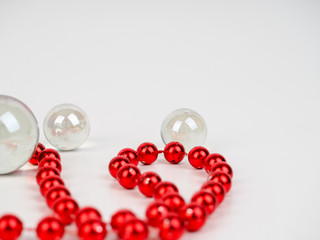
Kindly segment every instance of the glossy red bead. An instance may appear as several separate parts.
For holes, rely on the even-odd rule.
[[[60,176],[60,173],[58,169],[51,167],[43,167],[39,169],[36,175],[36,179],[38,184],[40,184],[41,181],[45,178],[49,176]]]
[[[39,183],[41,193],[44,197],[47,193],[50,188],[58,186],[63,186],[64,184],[64,183],[60,176],[52,175],[54,176],[49,176],[45,178]]]
[[[130,164],[130,162],[126,157],[122,156],[119,156],[115,157],[110,161],[109,166],[109,171],[111,175],[115,178],[117,178],[117,174],[119,169],[123,166],[127,164]]]
[[[132,219],[135,218],[135,214],[131,211],[126,209],[123,209],[116,212],[116,213],[112,215],[111,220],[111,226],[113,230],[117,231],[123,227],[123,226],[127,221]]]
[[[194,194],[191,200],[191,202],[198,204],[202,206],[206,209],[209,214],[213,213],[216,208],[216,207],[218,204],[218,202],[214,194],[209,192],[209,191],[202,190]]]
[[[175,184],[172,183],[167,181],[165,181],[158,183],[155,187],[154,194],[154,198],[156,199],[160,199],[167,193],[174,192],[178,193],[179,192],[178,189]]]
[[[170,211],[169,206],[162,202],[157,202],[159,201],[155,202],[154,202],[149,205],[146,211],[146,215],[147,221],[150,226],[157,227],[161,224],[164,218],[168,215]]]
[[[84,223],[87,221],[92,220],[102,220],[102,217],[99,211],[96,209],[92,207],[85,207],[81,209],[80,209],[76,216],[75,221],[76,225],[79,227]]]
[[[134,219],[128,220],[119,231],[119,236],[121,240],[144,240],[148,238],[149,231],[148,228],[147,224],[143,221],[139,219],[135,218]]]
[[[177,240],[181,238],[185,230],[184,223],[180,218],[178,214],[174,213],[169,213],[163,220],[161,224],[159,226],[159,236],[161,240]]]
[[[47,204],[50,208],[52,207],[54,203],[57,199],[66,197],[71,196],[71,194],[69,190],[63,185],[59,185],[61,186],[56,186],[49,189],[45,196]]]
[[[124,188],[131,189],[137,186],[139,179],[141,175],[140,170],[133,164],[128,164],[123,166],[118,170],[117,177],[118,182],[119,180],[120,185],[124,187]]]
[[[0,239],[3,240],[13,240],[18,239],[21,234],[23,229],[23,225],[19,218],[15,216],[10,214],[6,214],[0,218]]]
[[[47,157],[43,158],[39,164],[38,168],[41,169],[39,168],[45,167],[49,167],[47,166],[55,168],[61,172],[62,168],[61,161],[56,158],[52,157]]]
[[[164,152],[164,156],[167,161],[171,163],[176,164],[183,160],[183,159],[185,155],[185,150],[182,144],[178,142],[169,142],[165,147]]]
[[[211,172],[211,169],[214,164],[218,162],[226,162],[225,158],[220,154],[216,153],[211,153],[213,154],[208,155],[205,160],[205,169],[207,173]]]
[[[227,193],[230,189],[232,184],[231,182],[231,178],[230,175],[225,172],[220,171],[217,171],[210,173],[208,177],[208,181],[211,181],[218,182],[222,183]]]
[[[56,159],[61,160],[60,154],[55,150],[53,149],[48,148],[44,150],[39,154],[39,164],[43,158],[51,156],[50,157],[58,158]]]
[[[183,208],[180,213],[180,218],[183,220],[187,230],[190,231],[196,231],[198,230],[205,224],[207,216],[207,213],[204,207],[198,204],[192,203],[190,203]]]
[[[142,174],[139,180],[138,185],[140,192],[147,197],[152,197],[154,193],[155,186],[160,182],[161,182],[161,178],[157,173],[153,172],[146,172]]]
[[[184,205],[185,207],[185,201],[181,195],[175,192],[168,192],[170,193],[166,193],[162,198],[162,201],[169,206],[170,211],[177,212],[179,212]]]
[[[64,234],[64,226],[62,222],[58,219],[54,217],[46,217],[39,222],[37,227],[36,230],[37,235],[40,240],[61,240]]]
[[[140,145],[137,150],[138,157],[140,162],[147,165],[151,164],[157,159],[158,155],[158,151],[157,147],[154,144],[147,142]]]
[[[231,179],[233,176],[233,171],[231,167],[228,163],[222,162],[218,162],[214,164],[211,169],[211,172],[220,171],[224,172],[230,175]]]
[[[73,222],[78,212],[79,208],[79,207],[77,203],[73,198],[69,197],[62,197],[64,198],[60,198],[55,201],[52,208],[62,222],[63,224],[67,225]]]
[[[122,149],[118,154],[118,156],[123,156],[127,158],[130,162],[130,163],[136,165],[136,167],[139,163],[138,155],[136,151],[134,149],[128,148],[124,148],[126,149]]]
[[[91,219],[81,224],[78,229],[78,235],[81,240],[103,240],[106,238],[107,234],[107,232],[106,223],[105,223],[98,219]]]
[[[43,144],[39,143],[38,142],[38,146],[37,146],[33,155],[29,161],[29,163],[33,164],[34,165],[38,165],[39,157],[40,153],[45,149],[45,146]]]
[[[209,191],[210,192],[215,195],[216,199],[217,199],[217,203],[219,204],[223,201],[226,191],[222,183],[213,181],[208,181],[202,186],[201,190]]]
[[[205,148],[200,146],[198,146],[191,149],[188,155],[188,159],[191,165],[195,168],[200,169],[204,168],[205,164],[205,160],[208,155],[209,155],[209,151]]]

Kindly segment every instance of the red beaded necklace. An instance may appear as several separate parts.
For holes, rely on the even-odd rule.
[[[146,212],[146,220],[138,219],[133,212],[125,209],[117,211],[112,217],[110,224],[121,240],[144,240],[148,238],[149,226],[158,228],[160,240],[177,240],[183,235],[184,231],[197,231],[203,226],[208,215],[213,213],[216,208],[223,200],[225,195],[231,187],[232,170],[222,155],[216,153],[210,154],[205,147],[195,147],[187,154],[183,146],[177,142],[170,142],[163,151],[159,151],[153,143],[143,143],[135,150],[128,148],[123,149],[109,162],[109,172],[124,188],[131,189],[137,186],[142,194],[148,197],[152,197],[156,200],[148,206]],[[30,162],[38,165],[38,171],[36,177],[41,193],[45,197],[47,204],[53,211],[54,215],[43,218],[38,224],[36,231],[39,240],[60,240],[64,234],[64,226],[75,222],[78,229],[78,237],[83,240],[103,240],[107,235],[107,226],[98,210],[91,207],[85,207],[80,209],[77,203],[71,196],[70,192],[65,186],[60,174],[62,168],[59,153],[52,149],[46,149],[40,142]],[[158,157],[160,153],[164,154],[165,159],[172,164],[177,164],[187,155],[191,165],[198,169],[204,168],[209,175],[207,180],[200,190],[193,195],[191,203],[187,204],[180,194],[177,187],[172,182],[162,181],[160,176],[154,172],[146,172],[142,174],[137,166],[139,162],[146,164],[152,164]],[[15,240],[19,237],[23,229],[23,224],[16,216],[8,214],[0,217],[0,240]]]

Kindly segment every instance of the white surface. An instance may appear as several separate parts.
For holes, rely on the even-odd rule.
[[[207,120],[208,137],[205,145],[211,150],[223,153],[234,170],[234,184],[230,193],[202,230],[193,234],[187,233],[182,239],[239,239],[320,239],[320,204],[319,183],[320,157],[319,96],[320,30],[319,1],[199,1],[0,1],[0,70],[1,92],[21,99],[33,110],[41,126],[45,115],[53,106],[66,102],[76,104],[86,111],[90,119],[92,130],[87,142],[78,151],[61,153],[63,161],[63,179],[81,205],[92,205],[100,209],[107,220],[117,208],[135,206],[136,214],[143,216],[145,207],[151,200],[143,198],[137,190],[123,191],[107,172],[108,161],[123,147],[137,147],[142,141],[151,141],[161,148],[160,126],[164,117],[174,109],[182,107],[193,108]],[[35,170],[28,167],[23,171],[0,177],[0,213],[13,212],[19,215],[27,226],[34,226],[40,218],[50,213],[39,193],[34,178]],[[163,178],[176,182],[187,200],[206,178],[204,172],[192,169],[186,161],[177,166],[170,166],[161,159],[152,166],[141,168],[159,171]],[[25,234],[23,239],[33,239],[32,235]],[[48,146],[42,133],[41,141]]]

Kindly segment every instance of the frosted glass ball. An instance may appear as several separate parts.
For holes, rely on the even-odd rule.
[[[75,149],[85,142],[89,135],[90,131],[90,125],[88,117],[84,111],[78,107],[72,104],[62,104],[55,107],[48,112],[45,118],[43,127],[45,136],[50,143],[57,148],[63,150],[71,150]]]
[[[164,120],[161,127],[161,136],[164,143],[167,144],[173,141],[180,142],[188,151],[195,146],[200,146],[205,142],[207,134],[207,127],[205,122],[203,118],[196,112],[193,110],[184,108],[182,109],[178,109],[170,113]]]
[[[0,174],[6,174],[15,171],[27,163],[32,156],[38,144],[39,138],[39,130],[37,121],[33,113],[26,105],[16,98],[4,95],[0,95]]]

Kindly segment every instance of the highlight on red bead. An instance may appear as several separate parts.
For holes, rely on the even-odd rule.
[[[77,203],[73,198],[69,197],[64,197],[56,200],[53,205],[53,209],[54,211],[62,222],[62,223],[66,225],[71,224],[74,220],[77,213],[79,209],[79,207]]]
[[[128,148],[124,148],[126,149],[122,149],[118,154],[118,156],[123,156],[127,158],[130,162],[130,163],[136,165],[136,167],[139,163],[138,155],[136,151],[134,149]]]
[[[161,178],[157,173],[153,172],[146,172],[141,175],[141,176],[138,183],[138,187],[141,193],[147,197],[152,197],[154,193],[155,186],[160,182],[161,182]]]
[[[216,199],[217,199],[217,203],[220,204],[223,200],[226,193],[226,191],[222,183],[213,181],[208,181],[202,186],[201,190],[209,191],[210,192],[215,195]]]
[[[23,225],[20,219],[14,215],[10,214],[5,214],[7,215],[3,215],[0,219],[0,239],[3,240],[14,240],[18,239],[21,234],[23,229]]]
[[[156,227],[158,227],[167,216],[168,215],[170,211],[169,206],[162,202],[157,201],[150,204],[147,209],[146,212],[147,223],[151,226]]]
[[[216,207],[218,204],[218,202],[214,194],[213,194],[208,191],[202,190],[194,194],[191,200],[191,202],[198,204],[202,206],[206,209],[209,214],[212,214],[216,208]]]
[[[210,173],[208,177],[208,181],[211,181],[218,182],[222,183],[225,188],[225,189],[227,193],[230,189],[232,184],[231,182],[231,178],[230,175],[225,172],[220,171],[216,171],[211,173]]]
[[[167,193],[174,192],[178,193],[179,192],[178,189],[175,184],[172,183],[167,181],[165,181],[158,183],[155,187],[154,194],[154,198],[156,199],[160,199]]]
[[[43,144],[39,143],[38,142],[38,146],[37,146],[33,155],[30,159],[29,162],[30,163],[34,165],[38,165],[39,157],[40,153],[45,149],[45,146]]]
[[[183,208],[180,213],[180,218],[183,220],[187,230],[190,231],[196,231],[198,230],[205,224],[207,216],[207,213],[204,207],[198,204],[192,203],[190,203]]]
[[[185,206],[185,201],[182,196],[178,193],[174,192],[168,192],[170,193],[166,193],[162,198],[162,201],[169,206],[170,211],[177,212],[178,212],[182,209],[181,208]]]
[[[133,164],[128,164],[123,166],[118,170],[117,177],[118,182],[119,180],[120,185],[124,187],[124,188],[131,189],[137,186],[139,179],[141,175],[140,170]]]
[[[148,142],[144,143],[143,143],[138,147],[137,152],[140,163],[141,162],[144,164],[148,165],[151,164],[157,159],[158,155],[158,151],[157,147],[153,144]]]
[[[96,209],[92,207],[85,207],[81,209],[80,209],[76,216],[75,221],[76,225],[79,227],[81,227],[79,226],[87,221],[92,220],[102,220],[102,217],[99,211]]]
[[[209,151],[205,148],[200,146],[198,146],[191,149],[188,155],[188,159],[190,163],[193,167],[197,169],[201,169],[204,168],[205,164],[205,160],[208,155],[209,155]]]
[[[39,164],[38,168],[41,169],[39,168],[46,167],[51,167],[55,168],[61,172],[62,168],[61,161],[54,157],[46,157],[44,158],[43,158]]]
[[[184,232],[184,222],[182,221],[177,213],[169,213],[163,220],[161,224],[159,226],[159,236],[161,240],[177,240],[181,238]]]
[[[212,167],[215,163],[220,162],[226,162],[225,158],[220,154],[216,153],[211,153],[213,154],[208,155],[205,160],[205,169],[207,173],[210,173],[212,171]]]
[[[164,152],[164,156],[167,161],[173,164],[176,164],[183,160],[183,159],[185,155],[185,150],[182,144],[178,142],[169,142],[165,147]]]
[[[144,240],[148,238],[149,231],[148,228],[147,224],[143,221],[137,218],[133,218],[135,219],[128,220],[119,231],[119,236],[121,240]]]
[[[123,166],[130,163],[129,159],[123,156],[117,156],[112,159],[109,164],[109,171],[111,175],[115,178],[117,178],[117,174],[119,169]]]
[[[78,235],[81,240],[104,240],[107,235],[107,232],[106,223],[98,219],[91,219],[81,224],[78,229]]]
[[[47,217],[45,218],[44,218],[39,222],[37,227],[36,230],[37,235],[40,240],[61,240],[64,234],[64,226],[62,222],[58,219],[54,217]]]
[[[233,176],[233,171],[231,167],[228,163],[222,162],[218,162],[214,164],[211,169],[211,172],[220,171],[224,172],[230,175],[231,179]]]
[[[63,185],[59,185],[61,186],[56,186],[49,189],[45,196],[47,204],[50,208],[52,207],[54,203],[57,199],[66,197],[71,196],[71,194],[69,190]]]
[[[116,213],[112,215],[111,220],[111,226],[113,230],[117,231],[123,227],[123,226],[127,221],[132,219],[136,217],[134,213],[132,211],[125,209],[123,209],[116,212]]]
[[[58,186],[63,186],[64,184],[63,180],[59,177],[61,176],[52,175],[54,176],[49,176],[45,178],[39,183],[41,193],[44,197],[47,193],[50,188]]]
[[[46,148],[48,149],[44,149],[39,155],[39,164],[43,158],[51,156],[50,157],[58,158],[56,159],[61,160],[60,154],[55,150],[54,149]]]
[[[45,178],[49,176],[60,176],[60,172],[56,168],[50,167],[43,167],[39,169],[36,175],[36,179],[38,184],[40,184],[41,181]]]

